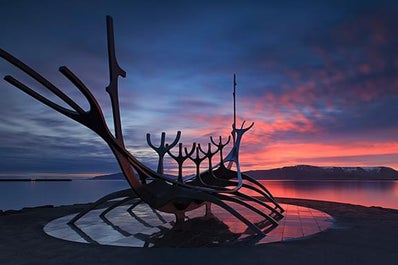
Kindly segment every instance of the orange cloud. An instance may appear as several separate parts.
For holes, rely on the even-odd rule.
[[[258,143],[249,141],[250,139],[247,140],[241,154],[241,161],[242,165],[248,164],[251,169],[262,169],[293,165],[298,164],[308,164],[334,166],[379,166],[379,164],[375,165],[374,162],[361,160],[361,157],[368,156],[376,157],[386,155],[393,155],[398,157],[398,141],[392,142],[358,142],[330,144],[322,143],[289,143],[285,142],[273,143],[265,143],[259,148]],[[396,159],[395,161],[385,162],[382,166],[390,166],[398,169],[398,163]],[[256,152],[250,152],[254,144]],[[352,157],[359,157],[354,162]]]

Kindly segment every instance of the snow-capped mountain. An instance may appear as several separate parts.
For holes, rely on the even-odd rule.
[[[398,180],[398,171],[388,167],[322,167],[306,165],[298,165],[268,170],[257,170],[245,172],[256,178],[267,179],[315,179],[375,179],[379,180],[384,179],[393,179]]]
[[[246,173],[251,176],[258,179],[276,179],[307,180],[326,179],[324,180],[333,179],[365,179],[372,180],[370,179],[379,180],[398,180],[398,171],[388,167],[322,167],[307,165],[297,165],[295,166],[291,166],[280,168],[265,170],[259,170],[247,171]],[[92,179],[98,180],[111,180],[124,179],[123,173],[116,173],[114,174],[99,176]]]

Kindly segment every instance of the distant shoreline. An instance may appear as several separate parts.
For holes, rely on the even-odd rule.
[[[278,181],[397,181],[398,179],[394,178],[288,178],[266,177],[254,177],[255,180]],[[79,178],[75,179],[0,179],[0,182],[64,182],[85,180],[92,181],[92,180],[97,181],[123,181],[126,179],[122,176],[118,178],[106,178],[96,177],[84,179]]]
[[[373,181],[385,181],[398,180],[398,171],[391,168],[383,167],[366,168],[356,167],[321,167],[305,165],[287,167],[265,170],[254,170],[241,172],[248,175],[257,180],[269,180],[292,181],[366,181],[364,180]],[[124,179],[123,173],[115,173],[106,175],[98,176],[91,178],[91,180],[119,180]]]
[[[398,181],[398,179],[394,178],[288,178],[266,177],[254,177],[255,180],[277,181]],[[122,176],[118,178],[110,178],[105,177],[103,178],[99,177],[95,177],[85,180],[103,181],[122,181],[126,179]]]
[[[263,176],[265,177],[252,176],[255,180],[259,180],[280,181],[398,181],[398,178],[393,178],[385,177],[387,178],[369,177],[273,177]]]
[[[21,179],[13,179],[7,178],[9,179],[0,179],[0,182],[57,182],[72,181],[72,179],[27,179],[29,178]]]
[[[269,180],[292,181],[372,181],[398,181],[398,171],[388,167],[323,167],[307,165],[297,165],[287,167],[263,170],[251,170],[242,172],[258,180]],[[28,182],[37,181],[46,182],[57,181],[88,180],[123,180],[125,179],[122,173],[114,173],[112,174],[96,176],[91,178],[48,178],[42,177],[32,178],[21,176],[13,178],[6,176],[6,178],[0,178],[0,182]]]

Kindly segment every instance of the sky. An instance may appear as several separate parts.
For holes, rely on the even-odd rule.
[[[146,144],[146,133],[150,133],[154,144],[159,145],[161,132],[166,132],[167,142],[173,141],[177,131],[182,131],[181,143],[189,147],[193,141],[206,145],[210,136],[228,138],[233,120],[233,74],[237,73],[237,124],[246,119],[246,124],[255,123],[254,127],[243,136],[240,157],[242,170],[266,169],[301,164],[325,166],[389,166],[398,170],[398,80],[398,1],[98,1],[26,1],[0,0],[0,47],[32,67],[85,107],[86,103],[75,87],[58,72],[59,67],[65,65],[78,75],[93,93],[103,108],[109,127],[113,129],[110,99],[104,88],[109,84],[106,39],[106,15],[111,15],[114,21],[116,53],[120,65],[128,75],[119,81],[120,104],[125,142],[128,150],[145,164],[156,169],[158,155]],[[88,129],[41,104],[1,79],[0,86],[0,176],[86,176],[119,172],[118,166],[110,150],[102,140]],[[0,77],[10,74],[47,96],[51,95],[20,71],[0,58]],[[174,167],[169,162],[165,168]]]

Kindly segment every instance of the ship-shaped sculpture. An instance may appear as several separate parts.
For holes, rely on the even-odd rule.
[[[231,136],[223,139],[220,135],[216,140],[212,136],[206,148],[194,142],[189,149],[178,142],[182,132],[178,131],[175,140],[168,145],[165,140],[166,133],[162,133],[160,143],[157,147],[152,143],[150,134],[147,134],[147,143],[159,156],[157,171],[153,170],[142,163],[132,154],[125,147],[120,116],[118,93],[118,77],[126,77],[126,73],[119,65],[116,58],[112,17],[107,17],[107,35],[110,83],[106,88],[111,100],[114,125],[114,133],[109,129],[98,101],[77,75],[64,65],[58,70],[75,85],[89,103],[89,110],[85,110],[61,90],[23,62],[4,50],[0,48],[0,56],[35,80],[42,86],[65,103],[69,108],[63,107],[8,74],[4,79],[14,86],[47,106],[92,130],[108,144],[131,188],[110,194],[100,199],[87,209],[79,213],[70,221],[71,225],[91,210],[107,202],[113,201],[102,213],[103,215],[127,201],[138,198],[152,208],[161,212],[171,213],[175,215],[177,224],[183,222],[186,217],[185,213],[203,206],[207,215],[211,214],[211,204],[220,206],[249,227],[255,235],[262,237],[271,229],[277,226],[279,221],[283,216],[283,209],[268,190],[260,182],[241,172],[239,161],[239,147],[244,133],[253,127],[254,123],[244,128],[245,121],[239,128],[236,123],[236,76],[234,75],[233,91],[234,113]],[[172,157],[178,165],[178,175],[174,177],[165,174],[163,168],[164,155]],[[183,176],[182,171],[186,159],[192,160],[196,168],[196,174],[188,178]],[[254,222],[232,205],[238,205],[253,213],[261,218],[261,222]],[[223,150],[229,144],[233,145],[230,152],[224,156]],[[209,168],[201,173],[201,165],[206,160]],[[251,195],[246,194],[249,189]],[[172,149],[177,147],[177,152]],[[117,198],[121,199],[114,202]]]

